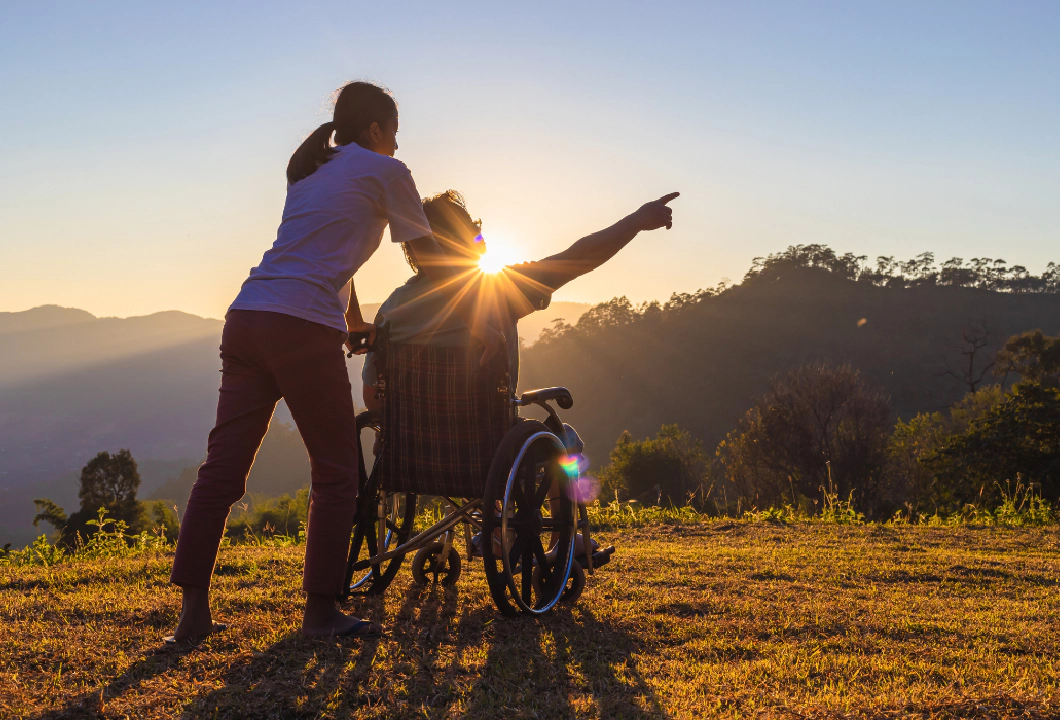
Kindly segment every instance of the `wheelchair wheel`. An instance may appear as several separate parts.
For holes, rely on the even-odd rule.
[[[345,599],[355,592],[370,594],[381,594],[394,579],[404,560],[404,556],[397,556],[354,577],[352,566],[357,562],[398,547],[410,537],[415,517],[416,495],[409,493],[386,494],[382,529],[379,520],[379,506],[382,500],[377,478],[373,477],[375,458],[370,453],[375,435],[380,429],[380,415],[373,411],[364,411],[357,416],[357,429],[360,440],[358,507],[348,561],[345,588],[339,599]],[[369,463],[372,467],[372,473],[365,469]]]
[[[574,603],[579,599],[584,589],[586,582],[586,575],[584,570],[578,562],[574,562],[571,567],[571,570],[569,578],[560,600],[563,603]],[[536,587],[542,584],[542,574],[537,566],[534,570],[533,581]]]
[[[432,582],[448,586],[454,585],[459,578],[461,570],[461,561],[459,553],[456,548],[451,545],[445,558],[440,557],[446,545],[442,542],[436,542],[422,548],[415,554],[411,569],[414,581],[421,585],[426,585]]]
[[[563,442],[541,422],[527,420],[517,424],[503,439],[490,467],[483,507],[483,557],[486,576],[495,604],[503,614],[511,616],[519,614],[541,615],[551,610],[564,594],[572,568],[577,506],[570,491],[570,480],[562,464],[566,454]],[[537,568],[538,582],[533,581]]]

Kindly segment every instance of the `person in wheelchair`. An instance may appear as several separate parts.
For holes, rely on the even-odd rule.
[[[473,340],[463,319],[468,311],[457,313],[453,297],[472,305],[474,313],[505,334],[512,388],[518,387],[519,359],[518,319],[549,307],[553,293],[574,279],[597,268],[619,252],[641,232],[672,226],[672,210],[666,205],[679,195],[672,193],[645,204],[611,226],[579,240],[561,252],[540,260],[507,266],[492,274],[480,270],[479,261],[488,248],[479,220],[473,220],[460,193],[450,190],[423,200],[423,208],[435,238],[447,259],[460,270],[449,282],[463,283],[456,293],[444,293],[420,270],[414,250],[406,243],[402,247],[414,275],[404,284],[395,289],[380,307],[373,324],[384,328],[389,342],[411,345],[431,345],[445,347],[468,347]],[[362,373],[364,403],[369,410],[379,410],[377,354],[368,352]],[[593,566],[606,564],[615,548],[600,550],[593,540]],[[580,534],[576,539],[575,555],[585,556]],[[481,554],[481,535],[474,538],[475,554]]]

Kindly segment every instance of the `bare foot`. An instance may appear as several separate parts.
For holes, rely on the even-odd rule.
[[[207,588],[184,587],[183,592],[181,616],[174,634],[164,639],[168,642],[182,642],[200,639],[226,627],[222,624],[213,622],[209,601],[209,592]]]
[[[333,596],[322,594],[308,593],[302,625],[302,635],[315,637],[324,636],[368,636],[377,635],[382,632],[382,627],[375,623],[364,621],[354,616],[347,615],[339,610]]]

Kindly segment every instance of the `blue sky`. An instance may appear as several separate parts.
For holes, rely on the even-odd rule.
[[[424,195],[452,187],[463,191],[487,238],[522,260],[544,256],[670,190],[680,190],[674,230],[643,235],[609,265],[563,289],[562,299],[597,301],[621,294],[642,301],[741,277],[753,257],[810,241],[865,255],[999,257],[1037,271],[1060,256],[1060,4],[1047,2],[528,4],[501,10],[492,3],[210,3],[39,3],[0,5],[0,246],[4,270],[0,310],[19,310],[50,302],[120,317],[174,308],[218,318],[271,241],[283,207],[285,162],[303,136],[328,118],[327,95],[346,79],[371,78],[392,88],[401,106],[400,152]],[[363,300],[380,300],[407,275],[397,248],[385,245],[356,278]]]

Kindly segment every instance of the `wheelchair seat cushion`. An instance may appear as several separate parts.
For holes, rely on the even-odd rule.
[[[495,452],[514,419],[509,393],[506,354],[501,352],[485,366],[480,366],[481,348],[389,344],[381,357],[385,384],[383,395],[383,446],[379,470],[383,487],[388,491],[457,497],[481,497],[484,493],[487,474]]]

